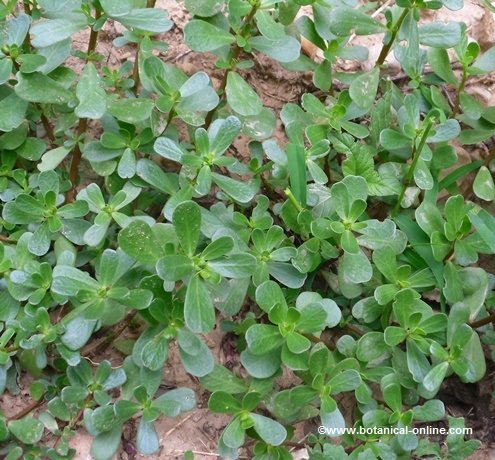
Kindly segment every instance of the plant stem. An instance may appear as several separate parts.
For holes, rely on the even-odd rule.
[[[81,149],[79,144],[81,136],[86,132],[88,124],[88,118],[81,118],[78,125],[76,137],[76,144],[72,153],[71,165],[70,166],[69,179],[71,183],[71,187],[66,195],[66,202],[69,203],[74,200],[76,183],[78,175],[79,165],[82,155]],[[91,28],[90,38],[89,38],[86,61],[87,64],[89,56],[96,50],[98,36],[98,32]],[[100,18],[101,14],[100,10],[97,9],[95,15],[95,22]]]
[[[31,6],[30,8],[29,0],[24,0],[23,2],[23,6],[25,14],[31,17],[32,13]],[[29,51],[31,48],[31,44],[29,32],[28,32],[24,40],[24,43],[27,47]]]
[[[139,91],[140,82],[139,69],[139,61],[140,45],[138,42],[137,46],[134,63],[133,70],[133,75],[132,77],[134,82],[133,91],[134,95],[137,96]]]
[[[8,418],[9,421],[18,420],[24,417],[37,408],[44,403],[44,393],[40,398],[39,400],[35,401],[34,401],[14,415],[13,416]]]
[[[291,202],[298,212],[300,212],[304,209],[303,208],[290,189],[291,188],[286,188],[285,190],[285,194],[288,198],[290,202]]]
[[[125,318],[113,328],[113,330],[107,332],[103,338],[92,342],[83,347],[80,352],[81,356],[85,356],[89,354],[95,353],[102,349],[113,341],[121,335],[130,324],[137,314],[139,312],[136,310],[129,312]]]
[[[38,108],[42,111],[41,112],[40,118],[48,138],[52,143],[55,141],[55,137],[53,129],[48,119],[44,113],[43,112],[41,107]]]
[[[416,142],[417,138],[415,138],[413,150],[412,155],[413,160],[407,172],[402,189],[397,202],[393,211],[393,215],[397,214],[400,208],[401,203],[403,199],[407,188],[411,182],[413,178],[415,169],[421,155],[422,150],[426,143],[427,138],[432,127],[433,123],[431,117],[427,122],[426,126],[422,133],[422,137],[421,138],[418,146],[416,146]]]
[[[218,91],[220,95],[220,101],[219,106],[225,98],[225,90],[227,83],[228,74],[234,69],[237,61],[241,53],[243,48],[236,43],[232,50],[231,50],[230,67],[226,69],[222,78]],[[259,7],[258,3],[255,3],[252,7],[248,15],[245,17],[243,26],[241,28],[240,34],[244,36],[244,35],[250,31],[251,24],[257,11]],[[212,121],[216,108],[214,108],[206,115],[204,127],[207,130]]]
[[[481,327],[490,323],[495,322],[495,313],[493,313],[489,315],[489,316],[479,320],[469,323],[469,326],[474,329]]]
[[[385,44],[383,46],[376,62],[375,66],[380,66],[384,64],[385,60],[389,53],[396,39],[403,22],[408,14],[410,10],[406,7],[392,29],[392,33],[389,41]]]
[[[0,235],[0,242],[2,242],[10,244],[16,243],[16,242],[10,239],[10,238],[3,235]]]
[[[457,87],[457,92],[455,101],[453,109],[453,115],[451,116],[455,117],[459,112],[460,108],[460,96],[465,87],[465,84],[467,80],[467,71],[465,67],[463,67],[461,80],[458,89]]]

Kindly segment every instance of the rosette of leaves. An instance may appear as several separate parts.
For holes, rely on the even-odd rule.
[[[123,212],[127,206],[135,200],[141,192],[141,188],[134,186],[130,183],[126,183],[122,189],[117,191],[114,196],[109,199],[107,204],[101,190],[97,184],[92,183],[78,193],[77,197],[77,201],[86,202],[90,211],[96,214],[92,225],[84,232],[83,239],[84,243],[90,246],[99,246],[105,238],[112,222],[115,221],[119,226],[124,227],[136,219],[152,223],[153,219],[148,216],[129,216]]]
[[[160,372],[168,359],[170,342],[176,341],[179,349],[179,356],[182,364],[187,372],[197,377],[208,375],[214,368],[214,359],[210,350],[201,338],[191,332],[184,324],[184,315],[183,300],[173,298],[172,294],[164,291],[162,280],[155,274],[146,279],[144,285],[153,292],[154,298],[146,314],[143,312],[150,327],[135,341],[132,352],[132,359],[137,366],[156,372]]]
[[[132,272],[135,261],[120,250],[105,249],[99,258],[95,268],[95,279],[89,273],[74,267],[75,260],[67,260],[65,264],[56,265],[53,271],[53,280],[51,288],[52,292],[71,300],[75,305],[74,310],[64,317],[63,323],[67,323],[71,319],[80,315],[89,320],[100,320],[105,324],[114,324],[123,318],[128,309],[143,309],[148,307],[152,300],[152,293],[146,289],[142,289],[136,286],[140,280],[139,272]]]
[[[89,211],[87,203],[82,201],[63,205],[64,197],[59,192],[59,176],[51,170],[38,174],[36,188],[38,189],[35,196],[23,193],[18,195],[16,199],[5,204],[2,214],[3,219],[10,224],[19,225],[25,225],[30,224],[35,226],[33,234],[28,243],[28,249],[33,255],[42,256],[49,251],[52,238],[60,233],[76,244],[82,244],[82,235],[87,228],[86,222],[82,219],[77,219],[86,215]]]
[[[316,293],[302,293],[293,308],[288,306],[284,295],[279,285],[272,281],[266,281],[256,289],[256,301],[262,310],[267,314],[271,324],[254,324],[247,329],[245,333],[247,348],[241,355],[242,363],[251,374],[259,378],[271,377],[281,361],[289,368],[296,370],[308,370],[308,359],[312,342],[311,339],[318,340],[312,335],[321,333],[325,328],[336,326],[341,318],[341,312],[335,303],[328,299],[323,299]]]
[[[189,77],[179,69],[155,57],[150,57],[144,62],[145,76],[151,82],[143,81],[143,85],[155,91],[159,96],[155,103],[156,109],[162,114],[168,114],[165,129],[175,116],[191,126],[201,126],[204,122],[206,113],[216,108],[219,102],[219,97],[211,84],[209,76],[204,72],[198,72]],[[162,134],[163,128],[157,133]]]
[[[257,408],[261,401],[261,395],[255,392],[251,392],[244,395],[242,400],[228,393],[220,391],[215,391],[210,397],[208,404],[209,409],[215,412],[231,415],[232,419],[223,432],[219,440],[218,448],[220,455],[229,457],[233,456],[237,456],[237,451],[245,442],[246,433],[253,431],[267,444],[273,446],[277,446],[283,443],[287,435],[285,427],[278,422],[266,416],[253,412]]]
[[[446,202],[442,212],[433,204],[425,201],[415,211],[416,221],[421,228],[430,238],[434,259],[441,261],[450,257],[462,266],[470,265],[477,262],[479,253],[492,253],[493,249],[490,245],[491,237],[486,241],[486,236],[482,233],[485,228],[481,225],[481,231],[473,233],[473,224],[483,220],[474,212],[474,206],[466,204],[462,195],[450,196]],[[488,221],[488,225],[494,225],[491,217]]]
[[[256,264],[255,258],[246,252],[234,252],[234,240],[226,235],[214,240],[201,250],[199,249],[202,217],[199,205],[189,200],[178,205],[174,210],[172,220],[174,232],[174,239],[161,252],[156,252],[157,238],[149,226],[141,224],[132,225],[122,232],[120,237],[121,243],[127,252],[138,260],[145,262],[156,262],[156,272],[164,281],[164,286],[167,291],[172,291],[178,281],[183,281],[185,290],[184,305],[184,318],[186,326],[193,332],[206,332],[213,329],[215,321],[215,313],[213,301],[208,286],[221,283],[223,278],[232,279],[248,278],[253,274]],[[146,237],[144,242],[133,242],[135,236]],[[140,254],[143,243],[146,253]]]
[[[294,288],[298,288],[302,286],[306,278],[306,274],[302,273],[294,267],[291,261],[297,254],[296,248],[290,244],[290,242],[281,227],[273,225],[266,232],[256,227],[251,234],[252,252],[257,260],[257,268],[253,276],[253,283],[257,286],[268,280],[271,276],[286,286]]]
[[[102,134],[99,141],[90,142],[84,146],[84,156],[91,164],[93,168],[106,176],[111,175],[115,170],[121,179],[127,179],[135,177],[142,170],[138,166],[138,161],[137,157],[141,151],[150,151],[154,137],[150,129],[145,129],[138,133],[135,132],[135,126],[131,127],[127,126],[127,129],[121,128],[117,131],[107,131]]]
[[[91,413],[91,422],[98,432],[92,446],[92,452],[96,459],[108,457],[109,450],[107,444],[109,435],[113,443],[115,452],[120,442],[122,431],[122,423],[140,414],[140,419],[136,436],[136,446],[139,452],[144,455],[150,455],[157,452],[160,447],[160,441],[155,426],[155,421],[162,416],[174,418],[184,412],[192,410],[196,405],[196,399],[193,390],[186,388],[178,388],[167,391],[159,395],[154,392],[150,392],[143,386],[137,386],[134,391],[132,400],[123,399],[116,402],[112,409],[101,414]],[[106,422],[103,427],[94,426],[102,420]],[[112,427],[109,422],[112,418],[117,427]],[[107,428],[105,431],[100,428]]]
[[[191,196],[203,196],[209,193],[213,184],[217,185],[225,193],[234,200],[241,203],[247,203],[252,200],[259,187],[259,183],[256,178],[248,182],[241,182],[213,171],[214,168],[227,167],[233,166],[237,161],[234,157],[225,156],[224,154],[240,132],[240,121],[235,117],[229,117],[225,119],[216,119],[207,132],[204,128],[198,128],[195,132],[195,138],[196,154],[190,153],[171,139],[167,137],[161,137],[156,140],[154,147],[156,153],[169,160],[182,164],[181,176],[185,181],[184,188],[191,187]]]
[[[443,419],[445,415],[445,408],[443,403],[439,400],[433,399],[426,402],[422,405],[415,406],[414,409],[403,409],[403,397],[401,385],[396,375],[392,373],[383,377],[380,383],[381,391],[387,408],[366,411],[363,415],[362,422],[364,428],[385,427],[394,427],[398,430],[403,430],[404,433],[398,434],[394,436],[394,440],[405,452],[410,452],[417,448],[419,440],[418,436],[411,432],[405,433],[407,429],[412,427],[414,421],[425,422],[435,422]],[[371,435],[365,440],[368,442],[381,437]],[[370,450],[376,454],[380,453],[380,448],[372,449]]]
[[[360,176],[346,176],[343,180],[333,185],[330,191],[329,205],[326,210],[330,218],[319,218],[311,222],[311,232],[317,237],[323,240],[331,238],[344,251],[339,264],[339,280],[343,294],[353,297],[358,292],[352,285],[369,282],[372,277],[372,268],[371,263],[361,247],[375,250],[391,245],[393,253],[399,253],[403,251],[406,243],[405,235],[397,229],[393,221],[387,219],[382,222],[374,219],[366,220],[364,214],[368,192],[367,182]],[[355,232],[362,235],[356,237]]]
[[[256,1],[243,1],[230,6],[228,10],[228,17],[216,24],[202,18],[194,18],[186,24],[184,31],[186,44],[195,51],[212,52],[222,58],[221,65],[225,67],[235,64],[235,60],[241,50],[250,53],[256,51],[263,53],[282,63],[294,61],[299,58],[300,48],[300,43],[293,37],[287,34],[283,25],[275,20],[274,9],[274,2]],[[224,52],[231,46],[230,55]],[[240,66],[250,66],[248,62]],[[212,9],[210,13],[205,16],[211,16]],[[214,8],[219,8],[217,3]]]
[[[277,413],[286,418],[299,416],[306,410],[306,406],[314,406],[319,407],[319,414],[322,426],[334,428],[345,427],[345,420],[334,398],[338,394],[356,390],[361,384],[361,377],[358,371],[359,365],[356,359],[348,358],[339,362],[323,343],[318,343],[310,350],[307,371],[301,374],[305,384],[296,386],[290,389],[279,392],[274,396],[273,404]]]
[[[52,306],[57,301],[50,295],[46,295],[50,290],[52,279],[52,266],[46,262],[40,262],[34,258],[32,253],[29,250],[29,244],[34,235],[30,232],[26,232],[18,239],[15,249],[11,246],[7,246],[3,252],[2,269],[5,273],[4,277],[6,284],[8,294],[16,300],[21,302],[26,301],[30,304],[44,306],[48,308]]]
[[[422,381],[419,390],[428,397],[435,395],[438,391],[445,377],[449,374],[453,372],[459,376],[462,381],[467,382],[477,381],[486,371],[486,365],[479,336],[468,324],[469,314],[469,309],[461,303],[457,303],[452,308],[448,317],[447,324],[447,334],[446,347],[442,347],[439,342],[433,341],[430,345],[430,351],[433,365]]]

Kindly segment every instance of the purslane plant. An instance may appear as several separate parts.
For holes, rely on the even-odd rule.
[[[399,0],[382,9],[352,0],[184,0],[190,17],[183,30],[185,45],[216,64],[213,75],[200,68],[190,74],[158,57],[156,51],[168,54],[167,33],[175,24],[153,0],[8,0],[0,6],[0,391],[19,398],[21,385],[29,385],[30,401],[19,413],[0,413],[0,454],[8,458],[75,458],[70,439],[82,428],[94,438],[90,454],[97,460],[111,459],[118,450],[126,423],[137,423],[135,446],[145,456],[157,452],[161,445],[154,421],[195,409],[198,390],[210,392],[208,410],[231,417],[218,440],[218,455],[231,460],[242,454],[257,460],[292,459],[291,448],[305,448],[309,459],[467,458],[480,443],[451,432],[443,443],[412,434],[360,434],[359,427],[405,428],[441,421],[454,428],[464,427],[464,419],[447,417],[440,390],[447,377],[474,384],[486,374],[485,350],[493,345],[494,276],[480,260],[495,253],[493,148],[488,141],[495,133],[495,107],[487,107],[466,90],[470,78],[495,71],[495,46],[482,52],[462,23],[423,20],[422,10],[462,10],[463,0]],[[262,54],[290,72],[311,72],[314,87],[274,114],[247,77]],[[98,50],[101,30],[116,21],[124,31],[111,46],[132,46],[134,55],[115,69],[104,64]],[[365,61],[369,50],[352,42],[355,36],[385,34],[375,66],[366,71],[339,72],[341,61]],[[214,328],[233,338],[240,365],[232,371],[216,360],[209,346]],[[163,373],[173,352],[186,372],[200,380],[189,388],[162,389]],[[332,431],[354,426],[357,431],[336,436],[314,433],[300,441],[294,428],[309,419]],[[487,143],[485,158],[461,165],[456,147]],[[395,82],[388,75],[388,58],[393,54],[401,67],[401,78]],[[79,33],[88,33],[87,49],[76,51],[71,40]],[[97,357],[109,344],[114,346],[117,365]],[[301,40],[318,48],[316,57],[306,55]]]

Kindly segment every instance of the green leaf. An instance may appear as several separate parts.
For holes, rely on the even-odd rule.
[[[18,82],[14,88],[17,95],[26,101],[48,104],[62,104],[70,102],[74,100],[74,95],[60,83],[43,74],[36,72],[25,74],[19,72],[16,74]]]
[[[211,372],[214,367],[214,359],[212,354],[207,345],[202,340],[198,340],[198,350],[196,354],[189,354],[183,347],[183,343],[182,339],[179,343],[180,347],[179,349],[181,362],[187,372],[197,377],[203,377]]]
[[[491,201],[495,200],[495,186],[494,181],[492,175],[490,171],[486,166],[482,166],[478,172],[473,183],[473,190],[476,195],[480,198],[486,201]]]
[[[367,332],[364,336],[359,339],[356,352],[356,356],[360,361],[368,362],[378,358],[384,354],[389,348],[385,342],[383,333],[377,332]]]
[[[380,71],[378,67],[376,67],[369,72],[360,75],[352,81],[349,90],[349,94],[358,107],[365,109],[371,108],[375,100],[380,76]]]
[[[444,379],[449,368],[449,362],[443,362],[438,364],[431,369],[425,377],[422,383],[426,390],[432,393],[436,393],[440,387]]]
[[[251,352],[256,355],[263,355],[279,347],[284,343],[284,339],[281,335],[277,327],[266,324],[255,324],[246,331],[246,341]]]
[[[480,210],[476,215],[473,211],[469,211],[468,216],[470,221],[476,229],[480,236],[490,249],[491,253],[495,253],[495,219],[488,212],[481,208]]]
[[[231,394],[245,393],[248,388],[247,384],[240,378],[236,376],[230,371],[224,367],[216,364],[213,371],[200,379],[201,385],[208,390],[212,392],[217,391],[222,391]]]
[[[439,400],[435,399],[435,400],[426,401],[423,405],[419,406],[415,406],[413,409],[413,414],[414,420],[425,422],[429,422],[436,421],[443,419],[445,415],[445,407],[443,402]]]
[[[252,254],[240,253],[238,254],[231,254],[210,262],[209,265],[214,271],[227,278],[240,279],[251,276],[255,272],[257,264],[256,259]]]
[[[446,82],[450,84],[457,85],[457,79],[455,75],[452,70],[447,51],[443,48],[438,48],[430,47],[427,52],[428,60],[434,73],[444,80]]]
[[[201,213],[199,205],[192,201],[185,201],[177,206],[174,211],[172,221],[180,244],[182,248],[188,256],[193,256],[199,241],[201,225]]]
[[[192,19],[194,20],[189,21],[184,28],[184,35],[186,43],[192,50],[205,52],[209,51],[213,51],[225,46],[227,46],[235,42],[235,38],[228,32],[214,25],[202,20]]]
[[[83,28],[87,25],[87,20],[83,14],[67,19],[58,18],[46,20],[38,22],[31,27],[30,32],[32,36],[31,42],[33,46],[39,48],[51,46],[68,38]]]
[[[226,93],[227,101],[233,110],[243,116],[251,116],[259,114],[263,107],[262,101],[249,84],[236,72],[229,72],[227,79]]]
[[[10,431],[17,439],[23,443],[32,445],[38,443],[41,439],[43,434],[44,428],[42,422],[32,417],[26,417],[19,420],[13,420],[8,423],[8,427]]]
[[[307,187],[306,168],[304,147],[290,143],[287,147],[287,154],[289,171],[292,190],[296,198],[303,208],[307,206]]]
[[[37,166],[38,170],[42,172],[45,171],[53,170],[67,157],[71,150],[63,146],[51,150],[42,155],[41,162]]]
[[[403,327],[390,326],[385,329],[384,336],[384,340],[387,345],[391,346],[395,346],[401,343],[405,340],[407,336],[407,332]]]
[[[209,293],[204,282],[197,275],[192,277],[188,285],[184,305],[184,318],[189,329],[194,332],[208,332],[213,329],[215,322],[215,313],[212,301]]]
[[[269,313],[273,306],[278,304],[286,309],[287,307],[286,300],[281,288],[278,284],[273,281],[266,281],[257,287],[255,295],[256,301],[260,308],[267,313]]]
[[[234,241],[231,237],[227,236],[221,236],[221,237],[213,241],[203,250],[202,255],[206,260],[217,259],[222,256],[228,253],[233,249],[234,245]]]
[[[185,153],[185,152],[179,145],[170,139],[166,137],[160,137],[155,141],[154,148],[155,152],[167,159],[181,163],[182,157]]]
[[[223,432],[221,438],[225,444],[225,445],[234,449],[237,449],[243,445],[245,440],[245,431],[241,425],[241,420],[240,416],[237,416],[229,423]]]
[[[258,36],[250,38],[249,41],[252,47],[281,63],[288,63],[297,60],[300,55],[301,46],[298,40],[293,37],[287,35],[280,39],[273,40],[262,36]]]
[[[234,414],[242,410],[242,406],[240,402],[235,397],[228,393],[224,391],[220,390],[215,390],[210,397],[208,403],[208,408],[213,411],[218,413],[229,414]],[[202,380],[209,378],[209,376],[202,378]]]
[[[410,138],[396,130],[390,129],[388,128],[383,130],[380,134],[380,143],[385,149],[392,150],[396,150],[402,148],[407,148],[412,146],[412,141]]]
[[[479,57],[472,65],[472,67],[485,73],[491,72],[495,70],[495,46],[489,49]]]
[[[160,243],[158,238],[154,233],[151,227],[143,221],[139,220],[135,220],[128,225],[125,229],[121,230],[118,237],[119,245],[126,253],[138,261],[144,263],[154,263],[161,256]]]
[[[171,255],[167,255],[158,260],[156,267],[157,273],[159,277],[166,281],[173,282],[178,281],[185,278],[191,274],[193,270],[193,266],[190,258],[180,254],[173,254]]]
[[[229,176],[223,175],[213,172],[212,177],[213,181],[228,195],[240,203],[245,204],[250,202],[256,194],[259,188],[259,185],[254,179],[249,182],[241,182],[231,178]]]
[[[210,129],[209,138],[210,147],[208,152],[217,157],[224,153],[230,146],[238,135],[241,128],[241,124],[238,118],[230,116],[223,120],[221,119],[215,120]],[[212,136],[213,132],[215,136]]]
[[[225,2],[224,0],[185,0],[185,5],[190,14],[197,16],[204,17],[209,17],[213,16],[219,12],[222,8]]]
[[[370,280],[372,276],[372,268],[370,262],[364,253],[361,250],[354,254],[345,252],[341,260],[340,268],[346,281],[357,284],[358,283],[364,283]]]
[[[176,192],[177,186],[173,176],[164,172],[160,166],[153,161],[144,158],[139,160],[138,161],[136,167],[136,175],[142,179],[154,188],[159,191],[166,194],[171,195]]]
[[[0,110],[0,131],[9,132],[20,126],[24,118],[28,106],[28,102],[21,98],[16,93],[12,93],[1,100],[2,110]]]
[[[119,22],[129,29],[136,29],[150,33],[157,34],[166,32],[172,28],[173,22],[168,19],[168,14],[165,10],[158,8],[140,8],[138,9],[134,9],[122,16],[116,16],[115,20]]]
[[[115,423],[111,430],[98,434],[93,441],[91,448],[91,453],[92,457],[96,460],[108,460],[113,457],[117,450],[119,446],[121,441],[122,431],[122,427],[119,423]]]
[[[275,446],[282,444],[287,436],[287,431],[281,424],[276,421],[264,416],[254,413],[250,413],[250,417],[253,422],[253,426],[256,431],[261,438],[268,444]]]
[[[154,105],[152,99],[136,98],[131,98],[129,99],[121,99],[113,101],[108,104],[108,112],[119,120],[131,124],[136,124],[145,121],[149,119]]]
[[[79,82],[76,88],[76,94],[79,100],[79,104],[75,109],[75,114],[80,118],[100,119],[106,111],[106,93],[102,86],[95,66],[91,62],[86,64],[81,75]]]
[[[462,34],[460,24],[456,22],[442,23],[444,22],[430,22],[419,26],[419,35],[420,43],[423,45],[440,48],[452,48],[460,42]]]
[[[163,368],[168,356],[169,341],[170,340],[160,333],[146,344],[143,348],[141,352],[141,359],[144,366],[153,371],[155,371]]]
[[[96,291],[100,287],[98,282],[96,281],[87,273],[70,266],[56,265],[53,271],[52,291],[61,295],[74,296],[81,290],[88,291]]]
[[[155,427],[154,422],[148,422],[141,418],[138,427],[136,439],[136,446],[139,452],[144,455],[150,455],[156,452],[160,448],[160,444],[158,436]]]
[[[360,11],[344,7],[333,8],[330,16],[328,26],[333,34],[340,36],[345,36],[350,35],[353,30],[356,35],[368,35],[383,32],[385,31],[385,26],[368,15]]]

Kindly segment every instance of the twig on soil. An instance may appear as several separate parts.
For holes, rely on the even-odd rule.
[[[172,428],[165,433],[163,437],[165,438],[169,436],[171,434],[177,429],[181,426],[194,415],[194,412],[191,412],[191,413],[179,422]]]
[[[220,455],[216,453],[199,451],[194,450],[190,450],[193,454],[198,455],[210,456],[211,457],[220,458]],[[183,454],[187,451],[177,449],[173,451],[181,454]],[[250,458],[251,457],[239,456],[238,459],[245,460],[249,460]]]
[[[139,311],[135,310],[128,313],[126,317],[111,330],[103,337],[92,342],[83,347],[80,352],[81,356],[86,356],[92,354],[98,353],[100,351],[106,346],[119,337],[130,324]]]

